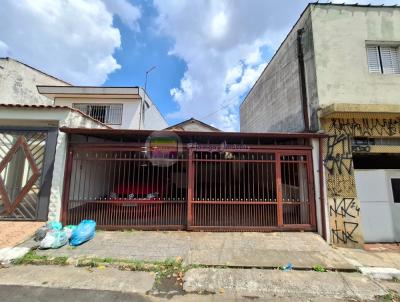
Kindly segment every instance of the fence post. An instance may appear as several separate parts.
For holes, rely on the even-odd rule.
[[[277,152],[275,153],[276,177],[276,184],[277,204],[277,217],[278,227],[282,227],[283,225],[283,215],[282,194],[282,189],[281,168],[281,153]]]
[[[187,212],[187,229],[190,229],[193,224],[192,206],[194,181],[194,176],[193,155],[193,149],[189,147],[188,154],[188,191]]]
[[[69,136],[68,138],[67,157],[64,176],[64,182],[62,203],[61,212],[61,221],[64,225],[67,224],[68,220],[68,208],[69,198],[70,186],[72,170],[73,158],[73,151],[69,144]]]

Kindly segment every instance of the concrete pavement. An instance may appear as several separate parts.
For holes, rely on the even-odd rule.
[[[388,294],[389,284],[395,291],[397,283],[390,282],[385,285],[362,275],[358,273],[341,273],[331,272],[321,273],[310,271],[293,271],[285,272],[277,270],[259,269],[224,269],[220,268],[190,269],[185,275],[182,291],[171,290],[162,292],[154,290],[158,285],[152,273],[129,271],[121,271],[110,267],[98,268],[82,268],[70,266],[57,266],[53,265],[45,266],[21,265],[0,269],[0,301],[173,301],[251,301],[255,299],[259,301],[314,301],[360,301],[377,300],[376,296],[383,297]]]
[[[307,271],[291,271],[285,272],[278,270],[240,269],[227,269],[202,268],[198,269],[193,269],[187,272],[184,279],[184,291],[190,292],[224,293],[257,298],[270,297],[283,297],[304,298],[323,297],[345,299],[373,300],[377,296],[383,296],[387,293],[378,283],[358,273],[321,272]]]
[[[136,231],[132,232],[98,232],[94,239],[74,249],[68,246],[55,250],[36,251],[39,255],[58,256],[65,256],[71,258],[86,258],[90,257],[124,259],[131,259],[151,261],[163,261],[169,258],[182,258],[185,264],[195,264],[238,267],[255,267],[274,268],[291,263],[295,268],[304,269],[309,269],[316,265],[320,265],[326,268],[344,270],[355,270],[354,266],[347,261],[342,255],[328,245],[319,235],[312,233],[289,232],[273,233],[242,233],[182,232],[150,232]]]
[[[0,285],[12,285],[37,286],[55,288],[67,288],[96,290],[97,289],[130,293],[145,293],[152,289],[155,279],[154,274],[145,272],[136,272],[124,271],[113,268],[96,269],[92,269],[69,266],[60,266],[50,265],[46,266],[24,265],[14,266],[0,270]]]
[[[53,301],[64,302],[76,301],[83,302],[108,302],[112,301],[125,302],[152,302],[156,301],[163,302],[246,302],[253,302],[254,299],[246,297],[240,297],[221,295],[207,295],[187,294],[179,296],[165,297],[160,297],[150,296],[143,294],[118,292],[114,291],[92,290],[71,289],[42,287],[20,286],[4,286],[0,285],[0,301],[13,302],[55,302]],[[341,300],[322,297],[310,299],[297,298],[296,302],[337,302]],[[270,298],[257,299],[257,301],[284,302],[292,302],[293,298],[278,298],[272,297]]]

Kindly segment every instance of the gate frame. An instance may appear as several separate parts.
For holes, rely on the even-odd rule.
[[[29,126],[25,127],[11,126],[0,126],[0,132],[12,131],[19,132],[47,132],[47,137],[45,141],[45,145],[42,171],[39,176],[40,180],[40,190],[38,194],[38,203],[36,211],[36,215],[35,219],[24,219],[26,220],[9,218],[5,219],[0,219],[0,221],[48,221],[48,215],[53,174],[56,150],[58,135],[58,127],[41,127]]]
[[[203,202],[197,202],[193,200],[195,170],[193,158],[194,151],[210,151],[210,148],[195,148],[189,147],[188,180],[187,228],[186,229],[190,231],[202,230],[219,231],[262,231],[266,232],[271,231],[294,231],[298,230],[311,231],[317,231],[316,216],[315,193],[313,169],[312,156],[312,146],[291,146],[291,149],[284,146],[266,146],[244,149],[225,149],[222,151],[231,152],[268,152],[275,154],[275,168],[277,203],[277,226],[254,227],[248,226],[236,226],[232,227],[218,226],[193,226],[193,218],[192,209],[194,204],[200,204]],[[309,205],[309,218],[310,224],[283,224],[283,208],[281,174],[281,155],[306,155],[307,186]],[[255,203],[249,202],[243,202],[244,205]],[[208,204],[218,204],[218,202],[211,202]]]
[[[277,203],[277,212],[278,226],[256,227],[239,226],[235,227],[231,227],[211,226],[207,227],[201,226],[193,226],[193,217],[192,206],[199,202],[193,201],[194,177],[195,170],[193,156],[193,151],[210,151],[210,148],[200,148],[184,146],[188,153],[188,173],[187,177],[188,181],[187,197],[187,217],[185,230],[190,231],[204,230],[207,231],[261,231],[265,232],[274,231],[317,231],[316,214],[314,177],[313,170],[312,146],[296,145],[246,145],[250,148],[244,149],[223,149],[227,152],[264,152],[268,151],[275,154],[275,160]],[[310,224],[283,224],[283,208],[281,178],[281,155],[306,155],[308,197],[309,201],[309,218]],[[64,183],[60,221],[64,224],[67,224],[68,214],[68,208],[73,158],[73,151],[80,149],[102,151],[113,151],[116,149],[129,149],[133,147],[143,146],[143,143],[127,143],[123,144],[119,143],[69,143],[67,149],[67,156],[64,174]],[[168,226],[155,226],[150,229],[168,229]],[[106,229],[118,229],[118,226],[110,226]],[[71,134],[68,132],[68,141],[70,141]],[[221,146],[214,144],[210,144],[210,146]]]

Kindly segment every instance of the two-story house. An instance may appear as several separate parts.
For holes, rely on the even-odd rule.
[[[349,5],[325,3],[314,3],[308,5],[241,105],[240,110],[241,131],[246,132],[276,131],[285,132],[303,131],[308,132],[324,132],[330,136],[325,143],[324,157],[326,197],[325,211],[330,230],[331,242],[347,246],[361,245],[365,242],[387,242],[400,241],[400,6]]]
[[[151,99],[141,87],[98,87],[76,86],[37,86],[39,93],[53,100],[55,106],[66,106],[77,109],[82,112],[96,119],[113,128],[126,129],[158,130],[166,128],[168,124]]]

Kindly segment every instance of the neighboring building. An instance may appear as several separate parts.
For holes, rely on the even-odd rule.
[[[112,127],[140,129],[163,129],[168,125],[153,103],[141,88],[99,87],[76,87],[25,64],[9,58],[0,58],[0,220],[13,220],[36,221],[59,220],[61,213],[61,204],[63,193],[68,144],[67,135],[60,130],[65,127],[72,128],[88,128],[108,129]],[[143,115],[139,113],[140,103],[144,106]]]
[[[209,132],[222,131],[212,126],[193,118],[189,119],[174,125],[165,128],[165,130],[184,131],[192,131],[205,132]]]
[[[326,3],[309,4],[241,105],[241,131],[248,132],[276,131],[285,132],[303,131],[308,132],[324,132],[329,135],[325,145],[324,155],[327,195],[326,214],[330,223],[330,236],[333,243],[346,246],[360,246],[365,242],[400,242],[400,6],[347,5]]]
[[[36,85],[47,85],[70,86],[70,84],[23,63],[8,57],[6,58],[0,58],[0,104],[24,104],[47,105],[53,105],[53,101],[45,96],[38,93]]]
[[[159,130],[168,126],[164,118],[150,98],[141,87],[99,87],[71,86],[67,87],[59,86],[38,86],[39,93],[48,97],[53,100],[55,105],[71,107],[77,109],[114,128],[127,129]],[[140,111],[141,105],[143,109]]]

